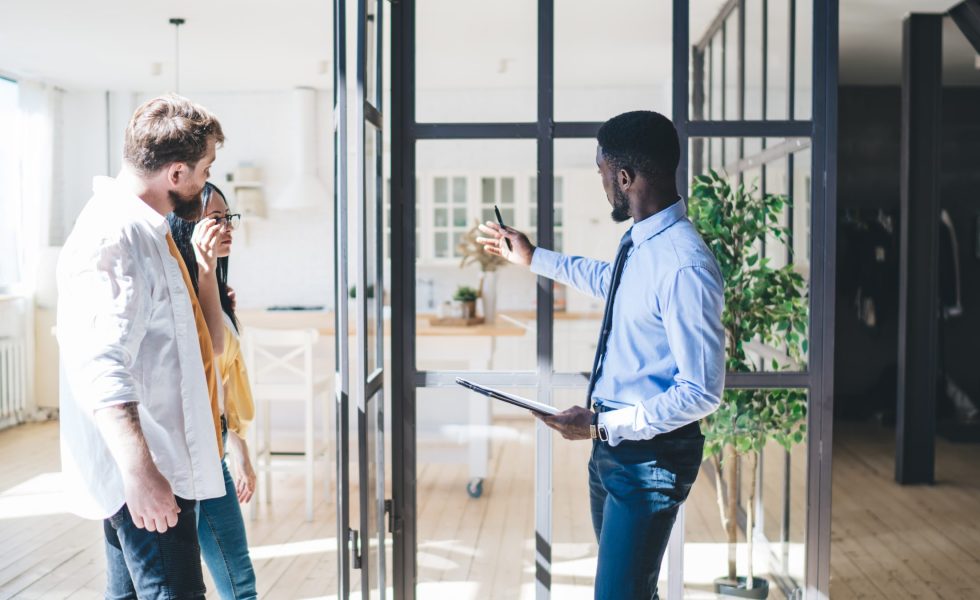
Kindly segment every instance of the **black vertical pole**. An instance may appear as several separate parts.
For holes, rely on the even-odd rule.
[[[938,367],[938,257],[939,247],[942,69],[942,14],[910,14],[903,23],[903,72],[901,125],[900,270],[897,425],[896,432],[896,481],[905,484],[934,482],[935,414]]]
[[[395,600],[414,600],[416,596],[417,566],[417,505],[415,348],[415,215],[416,197],[415,176],[416,144],[411,132],[415,119],[415,2],[393,2],[391,29],[391,182],[392,239],[391,280],[392,347],[399,350],[392,353],[391,375],[393,531],[393,587]]]
[[[693,77],[692,86],[692,119],[697,120],[702,120],[706,117],[704,113],[705,101],[705,50],[692,44],[691,49],[691,56]],[[691,141],[691,171],[695,176],[706,172],[704,156],[705,139],[697,138]]]
[[[538,0],[537,156],[538,242],[543,248],[554,248],[554,0]],[[551,597],[552,553],[552,436],[550,430],[539,421],[536,425],[535,498],[535,563],[536,599],[546,599]],[[553,312],[554,292],[552,280],[544,277],[537,277],[537,347],[538,401],[551,404],[552,400],[553,344],[554,317]]]
[[[676,177],[676,183],[679,195],[686,198],[688,189],[688,158],[689,149],[688,126],[689,115],[688,88],[689,83],[688,58],[690,50],[689,15],[689,4],[684,0],[674,0],[672,10],[672,33],[673,37],[672,52],[672,119],[678,133],[680,148],[680,157]],[[722,103],[725,97],[724,85],[722,85]],[[721,66],[724,74],[724,58]]]
[[[335,377],[335,438],[337,443],[336,466],[337,548],[337,592],[340,597],[347,598],[350,592],[350,570],[351,566],[349,540],[350,531],[349,456],[349,373],[350,363],[348,339],[348,307],[346,291],[348,287],[348,212],[347,113],[346,0],[333,0],[334,32],[334,63],[333,94],[335,126],[334,135],[334,193],[335,353],[336,372]]]

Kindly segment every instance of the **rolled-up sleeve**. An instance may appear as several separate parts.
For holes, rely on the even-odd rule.
[[[664,326],[668,344],[677,366],[672,386],[663,392],[634,406],[599,414],[599,422],[607,429],[610,445],[616,446],[622,440],[648,439],[673,430],[711,414],[719,405],[724,385],[725,365],[725,339],[721,318],[724,300],[721,277],[715,270],[705,266],[688,266],[678,270],[660,300]]]
[[[608,292],[611,273],[611,266],[609,262],[578,256],[569,256],[541,248],[537,248],[533,254],[530,270],[534,273],[573,287],[585,294],[604,299]]]
[[[136,252],[123,240],[103,242],[89,257],[69,257],[65,268],[59,270],[59,300],[57,334],[64,370],[74,398],[83,410],[93,411],[109,406],[140,401],[133,370],[134,360],[144,336],[150,313],[150,288],[140,268]]]

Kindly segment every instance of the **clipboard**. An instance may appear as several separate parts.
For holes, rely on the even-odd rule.
[[[522,397],[513,395],[480,385],[462,378],[456,377],[456,383],[479,394],[523,408],[539,414],[555,415],[562,411],[555,407]]]

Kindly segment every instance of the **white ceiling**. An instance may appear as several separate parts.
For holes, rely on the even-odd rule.
[[[157,92],[174,88],[174,32],[169,17],[185,17],[188,23],[181,28],[181,91],[283,90],[299,85],[329,88],[332,68],[332,0],[174,0],[156,3],[145,0],[3,0],[0,6],[0,72],[51,81],[68,89],[106,89]],[[426,88],[495,87],[534,87],[536,72],[536,19],[530,0],[420,0],[418,9],[419,85]],[[670,74],[670,18],[667,0],[557,0],[556,5],[556,85],[619,86],[665,80]],[[902,17],[910,11],[942,11],[952,0],[841,0],[841,81],[872,84],[897,83],[900,78]],[[980,83],[980,72],[974,68],[974,53],[952,23],[946,27],[945,76],[948,83]],[[702,30],[723,0],[699,0],[692,4],[692,31]],[[801,11],[813,0],[797,0]],[[357,3],[349,0],[351,19]],[[153,75],[154,65],[160,65],[160,75]]]

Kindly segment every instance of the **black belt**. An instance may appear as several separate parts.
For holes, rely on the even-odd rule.
[[[694,421],[679,428],[662,434],[658,434],[654,439],[691,438],[701,436],[701,431],[700,426],[698,421]],[[609,412],[619,409],[600,405],[593,405],[593,410],[598,413]],[[646,441],[644,440],[636,440],[639,441]]]

